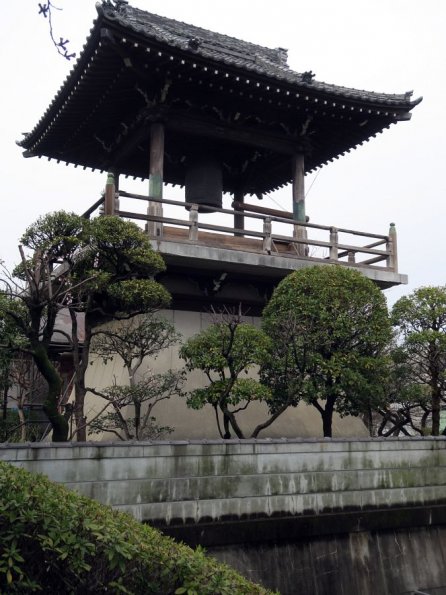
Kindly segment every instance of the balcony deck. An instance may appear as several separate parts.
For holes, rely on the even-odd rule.
[[[267,209],[243,204],[243,209],[215,209],[212,215],[199,212],[197,205],[171,200],[166,200],[120,191],[113,201],[105,201],[105,212],[132,220],[143,221],[154,248],[161,253],[169,267],[207,269],[279,280],[294,270],[315,265],[339,265],[354,268],[373,280],[382,288],[407,283],[407,276],[398,272],[396,228],[391,224],[389,233],[385,235],[340,228],[312,223],[297,223],[286,213],[281,216],[271,215]],[[148,205],[147,214],[123,209],[119,204],[130,201],[145,201]],[[85,214],[89,216],[103,201],[99,201]],[[243,222],[243,227],[235,228],[232,221]]]

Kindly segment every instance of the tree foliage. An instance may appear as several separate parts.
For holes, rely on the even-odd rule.
[[[427,420],[431,413],[430,398],[428,386],[414,382],[411,372],[411,366],[403,349],[393,340],[388,352],[389,358],[386,381],[383,385],[385,399],[372,410],[371,408],[362,416],[372,435],[383,436],[397,436],[401,434],[408,436],[415,434],[424,435],[427,431]]]
[[[263,329],[273,339],[271,354],[261,371],[261,378],[271,389],[273,395],[271,403],[272,412],[287,404],[297,405],[300,399],[314,406],[322,416],[324,436],[332,436],[332,413],[357,415],[372,404],[377,404],[384,398],[383,385],[388,363],[383,352],[391,337],[391,329],[384,296],[372,282],[354,270],[338,266],[324,266],[307,268],[291,274],[280,283],[263,313]]]
[[[115,217],[101,217],[90,221],[74,214],[61,211],[40,218],[26,230],[21,239],[21,262],[12,274],[4,270],[0,307],[0,316],[13,321],[27,345],[21,347],[30,353],[48,385],[44,409],[53,427],[53,440],[60,441],[67,440],[69,423],[61,413],[59,401],[62,384],[60,376],[49,356],[49,346],[56,333],[61,333],[71,343],[75,368],[75,416],[78,439],[85,440],[84,398],[86,393],[85,377],[89,356],[89,347],[94,327],[100,322],[118,317],[127,318],[166,306],[170,300],[169,293],[154,280],[154,275],[165,268],[162,258],[153,251],[146,235],[134,224]],[[56,318],[63,307],[69,310],[72,323],[72,333],[68,335],[57,328]],[[85,329],[83,345],[79,343],[78,312],[85,313]]]
[[[112,385],[100,391],[94,388],[94,392],[110,404],[110,408],[104,410],[89,426],[93,432],[111,432],[122,440],[131,440],[158,439],[171,432],[173,428],[158,426],[152,410],[158,403],[175,395],[181,395],[184,376],[182,371],[169,371],[159,374],[153,374],[149,368],[143,375],[137,375],[142,363],[149,358],[155,359],[161,351],[177,343],[180,337],[169,322],[152,314],[146,314],[96,331],[91,348],[92,355],[100,358],[105,363],[116,357],[120,358],[127,373],[128,385]]]
[[[68,424],[59,407],[59,399],[63,382],[49,355],[50,344],[56,332],[56,319],[58,314],[71,300],[72,289],[77,289],[77,281],[71,282],[69,275],[73,268],[76,255],[82,244],[83,223],[81,218],[71,213],[58,212],[40,218],[26,230],[21,239],[20,251],[21,262],[11,274],[3,267],[0,308],[0,317],[15,325],[17,336],[21,337],[21,345],[14,347],[30,354],[48,386],[47,392],[44,402],[44,410],[53,428],[53,440],[62,442],[68,438]]]
[[[244,438],[244,434],[237,420],[237,414],[246,409],[252,401],[268,401],[270,397],[270,390],[253,378],[243,377],[250,371],[261,365],[268,351],[270,341],[261,330],[250,324],[243,322],[240,315],[225,314],[220,322],[216,322],[187,341],[180,350],[180,355],[185,361],[187,370],[201,370],[207,378],[208,385],[190,392],[187,399],[188,406],[194,409],[202,409],[207,403],[213,407],[220,435],[224,438],[231,438],[231,429],[237,437]],[[261,430],[273,421],[268,420],[263,424],[256,426],[251,437],[256,437]],[[221,427],[220,415],[223,421],[223,428]]]
[[[0,589],[2,593],[42,592],[63,594],[68,593],[123,593],[129,595],[187,594],[198,593],[202,595],[267,595],[269,591],[245,579],[228,567],[207,556],[199,549],[194,551],[186,545],[177,543],[149,525],[51,482],[45,477],[29,473],[0,461]]]
[[[400,343],[399,348],[401,360],[405,362],[407,376],[414,385],[418,385],[422,389],[428,387],[430,394],[430,406],[432,413],[432,434],[437,436],[440,432],[440,413],[441,403],[445,396],[446,384],[446,287],[421,287],[408,296],[401,297],[395,304],[392,310],[392,321],[398,330]]]
[[[84,415],[84,405],[87,389],[85,385],[85,376],[89,360],[90,343],[96,326],[108,320],[129,319],[139,314],[154,312],[170,304],[170,293],[153,278],[156,274],[164,270],[165,266],[161,256],[152,250],[149,239],[137,225],[117,217],[110,216],[97,218],[85,224],[86,238],[84,247],[75,267],[74,274],[80,290],[70,310],[73,325],[72,342],[77,347],[76,313],[79,308],[85,313],[84,334],[81,358],[79,352],[79,348],[75,349],[75,415],[78,440],[86,440],[86,419]]]

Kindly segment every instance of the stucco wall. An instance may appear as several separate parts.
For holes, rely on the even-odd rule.
[[[158,403],[153,412],[159,425],[173,427],[174,431],[168,438],[175,439],[210,439],[219,438],[214,411],[211,406],[205,406],[202,410],[196,411],[187,407],[186,398],[174,398]],[[314,407],[301,404],[295,408],[290,408],[269,427],[261,432],[260,437],[265,438],[323,437],[321,416]],[[99,358],[87,369],[86,384],[99,389],[115,383],[122,384],[129,383],[119,357],[105,365]],[[185,340],[207,327],[212,321],[212,315],[205,313],[176,310],[166,310],[159,313],[172,323]],[[171,369],[179,369],[184,367],[184,361],[179,358],[177,345],[163,351],[158,358],[145,362],[139,371],[139,375],[146,372],[149,366],[154,372],[162,372]],[[237,418],[247,438],[254,428],[269,417],[267,408],[264,404],[251,403],[245,412],[240,412]],[[341,417],[335,414],[333,420],[333,435],[346,437],[367,436],[367,431],[362,421],[354,417]],[[207,378],[199,371],[188,372],[185,391],[208,384]],[[89,420],[103,408],[104,401],[90,393],[86,401],[86,412]],[[253,324],[260,324],[259,318],[246,317],[246,321]],[[103,440],[114,439],[111,434],[96,437]],[[90,439],[97,439],[93,434]]]

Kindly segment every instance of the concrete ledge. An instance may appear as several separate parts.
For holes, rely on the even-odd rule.
[[[297,531],[322,530],[325,522],[314,519],[327,519],[327,527],[342,527],[342,523],[331,518],[341,516],[350,525],[369,529],[389,512],[393,528],[408,517],[412,523],[427,523],[430,517],[424,511],[429,510],[443,523],[443,508],[446,504],[446,437],[414,439],[338,439],[170,441],[166,442],[0,445],[0,459],[37,473],[42,473],[76,491],[131,514],[140,520],[154,523],[182,536],[214,534],[210,526],[229,526],[243,524],[242,536],[260,524],[271,532],[269,521],[281,519],[276,532],[291,522]]]
[[[265,254],[240,250],[200,245],[195,242],[179,242],[164,240],[151,240],[152,247],[161,253],[167,264],[181,267],[206,269],[231,271],[238,272],[243,271],[245,275],[253,274],[271,278],[280,279],[293,271],[312,266],[326,266],[330,264],[337,264],[358,270],[367,277],[373,280],[382,288],[387,288],[399,284],[408,284],[407,275],[396,273],[388,269],[358,264],[353,264],[311,257],[298,257],[294,255]]]

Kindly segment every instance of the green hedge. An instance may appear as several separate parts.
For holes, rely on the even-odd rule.
[[[268,591],[243,578],[230,568],[208,557],[199,548],[195,551],[165,536],[149,526],[140,523],[131,517],[79,495],[51,482],[46,478],[0,462],[0,592],[7,593],[42,591],[55,594],[80,593],[109,593],[209,595],[264,594]]]

